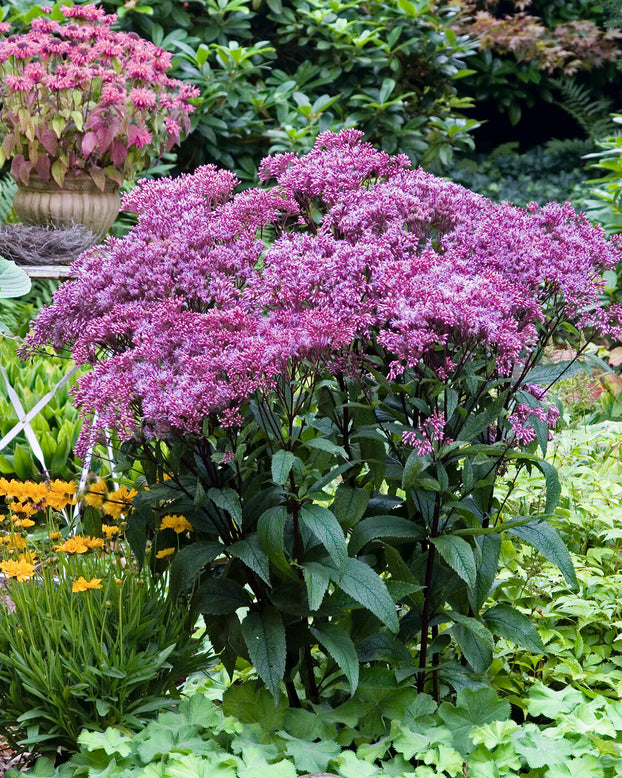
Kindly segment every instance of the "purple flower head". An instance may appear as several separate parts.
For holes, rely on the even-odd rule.
[[[381,366],[390,381],[422,366],[448,385],[471,359],[490,366],[487,378],[508,384],[530,357],[539,338],[558,318],[587,323],[603,332],[615,330],[619,312],[600,309],[601,273],[622,259],[618,245],[567,206],[522,209],[501,205],[410,166],[403,157],[391,157],[362,142],[360,133],[351,130],[320,135],[313,150],[303,157],[287,154],[263,160],[261,176],[277,178],[274,186],[233,194],[237,181],[231,173],[207,166],[173,179],[140,182],[123,200],[124,207],[138,215],[138,223],[124,239],[112,239],[81,256],[73,266],[77,277],[63,285],[36,321],[29,345],[52,344],[57,351],[70,346],[77,361],[93,365],[93,371],[81,380],[76,396],[83,413],[127,437],[135,433],[159,437],[201,433],[205,421],[231,427],[241,422],[246,402],[259,392],[269,393],[310,367],[322,378],[341,372],[364,381],[371,380],[370,364]],[[530,402],[517,402],[508,418],[508,433],[516,445],[532,442],[538,422],[553,428],[558,410],[545,404],[538,387],[522,387]],[[423,454],[448,443],[445,414],[434,409],[404,433],[403,441]]]

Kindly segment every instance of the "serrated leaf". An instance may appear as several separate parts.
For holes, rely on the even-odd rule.
[[[404,466],[402,478],[402,488],[406,490],[413,486],[421,472],[425,469],[429,463],[429,457],[421,456],[414,450],[409,456]]]
[[[237,542],[228,547],[229,553],[239,559],[252,570],[256,573],[268,584],[270,584],[269,571],[269,559],[259,542],[257,534],[253,534]]]
[[[284,543],[283,534],[288,515],[285,506],[277,506],[264,511],[258,519],[257,528],[257,536],[260,544],[270,560],[279,570],[288,574],[292,572],[290,565],[284,553]]]
[[[238,608],[247,607],[251,604],[250,597],[242,585],[237,581],[226,578],[212,578],[202,583],[192,600],[192,608],[195,613],[214,615],[225,615],[235,612]]]
[[[456,623],[452,626],[451,630],[464,656],[475,672],[486,672],[492,661],[492,651],[494,644],[490,631],[480,622],[474,618],[451,612],[450,614]]]
[[[347,558],[346,540],[342,528],[331,510],[321,506],[312,504],[302,506],[300,513],[300,522],[317,537],[326,550],[339,571],[345,570]]]
[[[518,537],[534,546],[544,557],[559,568],[568,584],[574,588],[578,588],[574,567],[568,550],[556,529],[544,521],[534,521],[533,523],[511,528],[509,531]]]
[[[526,616],[510,606],[498,604],[485,612],[482,617],[493,633],[529,650],[535,653],[545,653],[545,649],[535,625]]]
[[[477,579],[473,597],[472,607],[477,612],[485,601],[492,587],[498,572],[500,551],[501,547],[501,538],[499,534],[481,535],[476,541],[480,549],[481,558],[481,562],[477,572]]]
[[[176,554],[170,567],[170,589],[171,595],[174,599],[190,588],[202,568],[218,557],[224,551],[222,544],[214,542],[196,542],[183,548]]]
[[[472,590],[476,586],[477,570],[473,550],[467,541],[462,538],[455,535],[441,535],[430,539],[431,541],[443,559]]]
[[[272,695],[277,707],[280,694],[280,685],[285,672],[286,650],[285,631],[280,613],[274,608],[266,607],[261,612],[249,613],[242,623],[241,628],[251,661],[260,677]]]
[[[242,522],[242,508],[238,494],[232,488],[225,487],[221,489],[211,488],[207,491],[207,495],[210,500],[221,509],[227,512],[239,526]]]
[[[412,540],[420,540],[423,535],[422,529],[412,521],[398,516],[381,516],[368,517],[356,525],[353,531],[348,544],[349,554],[356,555],[369,541],[380,538],[400,538]]]
[[[341,746],[333,741],[326,740],[317,742],[313,742],[292,737],[283,732],[281,735],[286,741],[286,754],[291,757],[298,771],[303,771],[306,773],[323,773],[328,767],[329,762],[337,757],[341,752]]]
[[[534,461],[535,466],[541,471],[545,478],[546,492],[546,496],[545,513],[550,514],[555,510],[561,495],[561,487],[557,470],[551,463],[543,460]]]
[[[567,360],[549,364],[541,364],[531,370],[525,378],[524,384],[536,384],[546,386],[550,386],[559,380],[570,378],[578,374],[586,371],[584,364],[576,360]]]
[[[305,442],[306,447],[319,450],[347,459],[348,457],[347,453],[344,448],[323,437],[317,437]]]
[[[358,685],[359,673],[359,661],[356,649],[350,636],[341,628],[335,624],[327,623],[311,628],[311,632],[334,660],[344,673],[350,685],[350,694],[353,695]]]
[[[384,581],[366,564],[357,558],[348,558],[345,572],[338,578],[333,579],[344,592],[362,605],[375,615],[393,632],[397,633],[399,629],[399,623],[396,611],[396,607]]]
[[[346,484],[340,484],[337,488],[331,509],[342,527],[345,529],[349,529],[355,526],[363,516],[369,501],[369,495],[364,488],[352,487]]]
[[[304,578],[307,589],[307,594],[310,611],[319,610],[329,585],[331,571],[327,568],[317,563],[310,562],[302,565]]]
[[[280,485],[284,485],[288,478],[296,457],[290,450],[281,449],[273,455],[271,465],[272,478],[273,482]]]

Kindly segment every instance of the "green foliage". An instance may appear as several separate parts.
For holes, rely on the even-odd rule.
[[[622,229],[622,135],[617,132],[598,141],[597,145],[601,150],[590,154],[586,157],[595,161],[592,166],[601,175],[600,179],[588,181],[580,193],[584,200],[584,209],[591,219],[601,224],[608,235],[618,234]],[[622,124],[622,114],[613,114],[612,118],[616,126]],[[618,286],[616,278],[612,286]]]
[[[122,13],[124,24],[150,37],[156,44],[177,51],[175,75],[198,86],[201,91],[193,121],[194,134],[180,151],[187,168],[211,161],[231,169],[244,181],[254,180],[258,161],[268,153],[309,150],[319,131],[357,126],[389,153],[402,152],[428,167],[449,166],[454,149],[473,146],[469,133],[478,123],[462,117],[461,110],[470,106],[470,100],[456,98],[455,80],[465,74],[464,60],[475,45],[451,29],[456,7],[448,3],[373,0],[365,4],[338,1],[329,5],[316,0],[277,0],[254,2],[250,0],[210,0],[187,9],[175,2],[124,4],[109,1],[108,6]]]
[[[516,778],[519,774],[535,778],[565,778],[573,775],[613,778],[621,773],[622,757],[618,743],[622,729],[622,704],[601,697],[590,699],[574,689],[555,690],[537,683],[525,698],[526,720],[522,725],[510,719],[510,707],[489,688],[460,690],[455,704],[443,703],[438,707],[428,695],[416,695],[375,672],[355,700],[336,709],[296,710],[281,706],[276,710],[267,692],[240,678],[222,695],[222,677],[214,676],[173,711],[163,713],[133,738],[115,728],[97,733],[85,731],[80,737],[81,752],[56,769],[48,760],[40,759],[31,775],[41,778],[183,778],[215,776],[221,778],[294,778],[302,773],[329,770],[345,778],[459,778],[464,775],[480,778]],[[246,694],[247,705],[229,700],[232,690],[239,701]],[[17,778],[24,773],[10,770],[5,778]]]
[[[337,704],[356,692],[364,668],[387,663],[422,691],[429,688],[438,699],[441,686],[460,688],[471,674],[483,674],[491,664],[495,638],[510,639],[523,646],[543,648],[533,627],[519,611],[486,602],[497,573],[501,535],[510,530],[560,567],[570,587],[577,586],[572,563],[557,530],[542,519],[555,508],[561,489],[554,468],[535,453],[540,444],[546,450],[546,436],[521,452],[489,439],[489,429],[505,424],[506,403],[512,404],[516,388],[494,380],[486,391],[486,361],[466,365],[449,386],[439,386],[431,369],[421,364],[391,383],[378,372],[376,385],[343,378],[324,379],[316,393],[302,381],[280,384],[272,397],[251,402],[237,439],[231,431],[213,426],[208,437],[164,442],[130,441],[124,446],[128,466],[139,458],[149,487],[137,495],[129,525],[134,551],[142,559],[152,532],[151,557],[156,570],[165,570],[169,559],[156,558],[162,549],[178,550],[170,565],[171,597],[191,594],[193,611],[204,615],[207,634],[230,672],[240,657],[251,661],[276,703],[284,681],[291,706],[324,700]],[[541,471],[546,479],[546,501],[534,512],[511,513],[511,520],[501,521],[495,483],[500,467],[514,475],[522,469]],[[423,455],[400,445],[409,419],[432,408],[447,410],[446,435],[452,440]],[[194,531],[177,533],[161,527],[163,515],[183,515]],[[228,450],[230,466],[213,469]],[[543,379],[531,374],[526,380],[554,381],[550,369]],[[540,402],[519,389],[519,401]],[[473,386],[484,386],[473,400]]]
[[[595,148],[591,140],[576,139],[560,141],[555,139],[521,153],[517,142],[508,142],[496,147],[491,153],[459,158],[451,173],[452,180],[484,195],[497,202],[508,201],[521,206],[534,202],[541,204],[552,201],[561,202],[569,200],[578,207],[582,202],[574,191],[576,186],[583,184],[588,174],[585,156]]]
[[[73,558],[60,554],[55,571],[46,565],[29,581],[8,580],[0,596],[0,732],[15,750],[54,755],[60,750],[74,752],[82,728],[100,731],[112,725],[125,732],[139,728],[178,695],[176,682],[205,662],[206,656],[197,656],[198,644],[190,638],[182,616],[164,596],[163,587],[125,558],[77,556]],[[72,592],[72,582],[81,577],[100,582],[102,587]]]
[[[81,464],[72,453],[81,425],[78,413],[70,399],[70,381],[56,391],[49,402],[30,422],[44,455],[51,477],[71,480],[81,471]],[[31,359],[28,363],[23,363],[16,354],[18,342],[14,339],[0,336],[0,363],[6,372],[9,382],[16,392],[25,411],[30,411],[71,369],[72,363],[62,359],[42,356]],[[40,474],[42,466],[34,456],[26,434],[22,430],[0,453],[0,475],[31,481]],[[9,398],[4,380],[0,379],[0,439],[18,423],[18,415]]]
[[[525,708],[526,691],[537,681],[553,688],[572,687],[592,699],[604,695],[618,699],[622,686],[622,615],[622,577],[618,570],[622,536],[620,528],[622,489],[620,451],[622,427],[620,423],[605,423],[565,430],[557,434],[550,458],[560,470],[561,497],[553,521],[572,553],[578,584],[576,592],[569,592],[559,573],[527,547],[504,542],[502,550],[503,573],[501,582],[492,595],[499,604],[510,604],[529,616],[545,647],[544,655],[525,644],[526,651],[517,651],[515,646],[500,644],[492,668],[493,682],[517,707]],[[509,501],[511,512],[541,509],[542,478],[524,473],[518,480]]]

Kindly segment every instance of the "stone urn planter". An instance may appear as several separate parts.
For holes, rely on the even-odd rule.
[[[77,224],[82,224],[93,233],[94,243],[101,241],[112,225],[118,213],[120,206],[119,188],[113,181],[107,180],[105,191],[101,191],[88,176],[66,176],[63,186],[59,187],[54,181],[46,182],[36,174],[31,174],[28,186],[18,182],[18,188],[14,198],[14,208],[18,217],[24,224],[37,225],[51,225],[60,229],[65,229]]]

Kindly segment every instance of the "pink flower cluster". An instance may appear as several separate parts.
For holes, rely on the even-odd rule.
[[[60,21],[45,15],[35,17],[27,34],[5,36],[0,42],[0,131],[4,137],[0,151],[1,160],[12,158],[12,175],[26,185],[33,171],[47,181],[52,177],[60,186],[67,174],[87,173],[103,189],[107,178],[120,184],[148,165],[151,154],[160,154],[180,141],[181,132],[189,130],[190,99],[198,95],[197,90],[167,76],[172,61],[169,53],[134,34],[112,30],[116,16],[107,14],[96,5],[60,6],[64,18]],[[8,32],[8,24],[2,23],[0,32]]]
[[[325,376],[343,369],[364,377],[371,357],[390,380],[423,363],[446,385],[473,358],[497,365],[493,378],[509,379],[535,347],[542,332],[565,318],[603,328],[613,327],[611,316],[600,309],[601,272],[619,263],[622,253],[603,233],[565,205],[526,210],[494,203],[465,189],[408,166],[403,157],[391,158],[362,141],[358,131],[320,134],[314,150],[306,156],[282,155],[263,161],[263,176],[277,176],[274,186],[233,194],[236,181],[231,173],[208,166],[180,178],[140,183],[124,200],[124,207],[138,214],[138,224],[124,239],[112,239],[82,255],[74,266],[77,278],[64,284],[36,322],[29,346],[50,344],[58,351],[70,346],[77,362],[93,364],[93,370],[81,379],[77,399],[84,413],[128,436],[139,430],[157,437],[201,432],[205,418],[226,424],[237,423],[244,402],[257,392],[270,392],[281,375],[291,380],[304,365]],[[445,416],[436,412],[403,440],[424,452],[445,441]],[[528,442],[530,409],[519,404],[510,422],[518,439]]]

